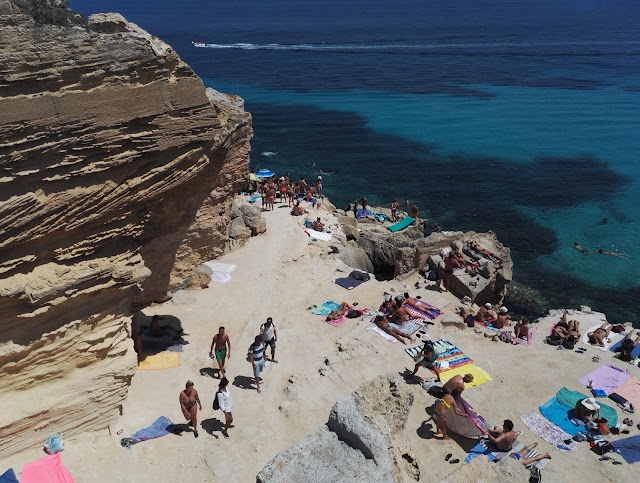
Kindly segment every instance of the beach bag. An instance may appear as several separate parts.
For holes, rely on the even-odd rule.
[[[562,339],[558,338],[558,339],[553,338],[550,336],[548,336],[545,340],[548,345],[557,346],[561,345],[562,343]]]
[[[529,468],[530,474],[529,483],[541,483],[542,481],[542,477],[540,468],[532,464]]]
[[[599,455],[603,455],[607,453],[608,452],[613,452],[614,450],[610,442],[601,440],[595,443],[592,449],[595,453]]]
[[[475,327],[475,319],[473,315],[472,314],[468,314],[465,319],[466,325],[471,328],[471,327]]]
[[[357,270],[353,270],[349,275],[350,278],[357,280],[367,281],[370,280],[370,275],[366,272],[361,271]]]
[[[625,327],[622,325],[621,325],[617,324],[619,325],[614,325],[611,330],[613,332],[617,333],[621,333],[625,331]]]
[[[48,454],[52,455],[60,452],[64,450],[64,443],[61,433],[52,433],[50,437],[45,441],[44,446]]]
[[[602,419],[596,420],[598,430],[604,435],[608,435],[610,432],[608,426],[608,421],[604,418],[600,418]]]
[[[562,341],[562,346],[569,350],[573,350],[575,346],[576,340],[567,340],[569,339]]]
[[[356,318],[360,316],[360,312],[358,310],[352,309],[350,310],[349,310],[346,316],[348,318],[352,318],[350,319]]]
[[[512,343],[514,338],[514,334],[513,331],[505,331],[500,333],[500,338],[503,342],[508,343]]]
[[[427,280],[432,281],[437,281],[438,279],[438,275],[436,270],[431,270],[427,272],[427,277],[426,275]]]
[[[214,410],[219,410],[220,408],[218,397],[218,394],[222,393],[220,392],[222,391],[217,391],[215,394],[213,402],[213,406],[212,406]]]

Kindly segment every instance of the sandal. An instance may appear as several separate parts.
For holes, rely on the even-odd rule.
[[[446,455],[445,460],[445,461],[449,461],[452,456],[453,456],[452,453],[450,453]]]
[[[601,456],[603,457],[599,458],[599,461],[606,461],[611,460],[611,457],[607,456]]]
[[[449,464],[455,464],[459,463],[460,460],[456,458],[456,459],[451,460],[450,459]]]
[[[619,461],[616,460],[611,462],[613,463],[611,464],[616,465],[622,465],[623,463]]]

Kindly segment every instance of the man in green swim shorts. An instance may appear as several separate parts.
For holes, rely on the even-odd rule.
[[[231,348],[229,336],[225,332],[225,328],[221,326],[217,334],[213,338],[209,354],[210,358],[214,358],[214,349],[215,351],[215,358],[218,363],[220,376],[221,378],[225,376],[225,361],[227,357],[230,359],[231,353]]]

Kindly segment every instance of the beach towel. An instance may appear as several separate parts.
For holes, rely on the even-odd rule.
[[[473,320],[475,321],[475,325],[481,327],[495,332],[499,332],[499,329],[498,329],[487,323],[483,321],[481,321]]]
[[[614,448],[624,459],[628,464],[636,463],[640,461],[640,435],[636,435],[628,438],[612,441],[612,444]]]
[[[340,326],[347,318],[346,316],[343,316],[337,319],[329,320],[324,319],[324,322],[333,326],[336,327]]]
[[[473,362],[468,356],[455,346],[446,340],[441,339],[434,342],[434,347],[439,354],[437,361],[438,363],[440,372],[442,373]],[[424,344],[422,344],[414,347],[406,348],[405,351],[410,357],[414,358],[421,350]]]
[[[368,209],[365,211],[362,210],[362,208],[358,208],[356,212],[356,218],[359,218],[372,215],[372,212]]]
[[[305,229],[304,232],[313,239],[325,241],[330,241],[331,239],[331,234],[329,233],[321,232],[311,229]]]
[[[618,394],[634,405],[636,411],[640,411],[640,381],[634,377],[628,377],[626,381],[620,386],[616,388],[614,392]]]
[[[579,392],[570,390],[564,387],[557,392],[556,397],[560,403],[573,409],[578,401],[587,397],[589,397]],[[599,400],[600,410],[601,416],[607,420],[610,427],[615,426],[618,421],[618,416],[616,410],[610,406],[604,404]]]
[[[459,409],[467,414],[469,417],[460,416],[456,414],[453,408],[447,409],[447,425],[448,429],[457,434],[470,439],[478,438],[484,435],[483,431],[489,428],[489,423],[475,412],[471,406],[462,397],[457,397],[456,402]]]
[[[180,352],[160,352],[156,354],[143,354],[143,357],[138,364],[138,370],[156,370],[172,368],[180,366]]]
[[[611,346],[609,350],[612,352],[617,352],[617,351],[622,345],[622,339],[621,339]],[[640,357],[640,344],[638,344],[634,349],[631,354],[634,359]]]
[[[531,346],[538,329],[536,326],[530,326],[528,333],[529,335],[527,339],[528,340],[525,340],[521,338],[516,338],[514,341],[516,344],[524,346]]]
[[[174,424],[167,418],[163,416],[160,416],[149,426],[138,431],[129,437],[121,439],[121,445],[124,447],[129,448],[134,445],[141,442],[161,437],[170,434],[174,428]]]
[[[499,461],[506,457],[511,453],[521,451],[525,446],[517,440],[513,442],[512,449],[509,451],[504,452],[496,448],[488,438],[481,438],[478,442],[470,451],[464,461],[468,463],[473,459],[481,455],[486,455],[491,462]]]
[[[443,383],[447,381],[456,375],[472,374],[474,378],[473,382],[465,384],[467,388],[477,386],[493,380],[489,374],[483,369],[473,364],[466,364],[441,372],[441,379]]]
[[[589,381],[592,381],[592,387],[595,389],[601,389],[608,395],[613,392],[617,388],[626,382],[630,375],[614,365],[604,364],[580,379],[580,383],[585,386],[589,386]]]
[[[419,308],[406,304],[403,306],[412,317],[416,318],[420,318],[424,320],[433,320],[438,317],[441,313],[440,309],[425,302],[421,302],[421,308]]]
[[[320,315],[325,317],[329,315],[333,311],[337,310],[340,306],[340,304],[331,300],[330,300],[317,307],[312,310],[312,314],[316,315]]]
[[[541,414],[535,413],[525,415],[521,416],[522,421],[535,433],[557,449],[564,452],[569,452],[574,450],[578,447],[578,443],[572,440],[568,445],[563,441],[570,439],[572,436],[551,422]]]
[[[608,338],[603,340],[604,345],[603,347],[595,345],[590,344],[588,334],[592,332],[601,327],[602,323],[598,323],[585,332],[582,337],[582,342],[583,344],[606,352],[610,350],[611,346],[615,345],[619,341],[624,337],[623,335],[615,332],[611,331]]]
[[[572,391],[563,387],[557,394],[546,403],[539,408],[542,415],[569,435],[574,436],[583,429],[584,432],[584,426],[580,425],[574,425],[570,420],[574,418],[573,409],[578,401],[586,398],[587,396],[576,391]],[[608,405],[598,402],[600,406],[600,413],[603,418],[607,419],[609,427],[615,426],[619,420],[616,411]]]
[[[392,232],[397,232],[407,227],[412,224],[415,220],[411,217],[408,216],[403,219],[392,225],[387,226],[388,229]]]
[[[344,277],[335,279],[335,283],[340,286],[348,290],[351,290],[356,287],[367,281],[365,280],[357,279],[350,277]]]
[[[226,283],[230,282],[232,278],[231,273],[235,271],[237,267],[236,265],[220,262],[212,260],[202,263],[212,269],[211,280],[220,283]]]
[[[23,468],[20,480],[23,483],[73,483],[74,480],[72,476],[62,463],[60,452],[52,455],[46,456],[30,462],[26,463]]]
[[[19,483],[19,481],[16,476],[13,469],[10,468],[1,475],[0,476],[0,483]]]
[[[401,324],[390,323],[390,327],[391,326],[404,334],[408,335],[412,335],[420,329],[424,327],[423,323],[418,319],[413,319],[405,322]]]
[[[396,338],[388,334],[377,326],[375,323],[370,323],[366,330],[375,332],[376,333],[388,341],[392,343],[397,343],[398,341]]]

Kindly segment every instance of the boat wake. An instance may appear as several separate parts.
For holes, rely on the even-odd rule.
[[[265,151],[266,152],[262,152],[261,155],[267,157],[272,157],[277,155],[277,152],[273,152]]]

